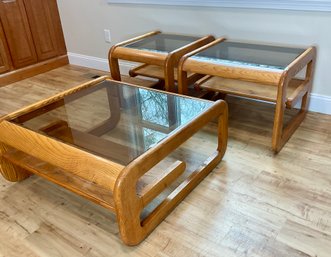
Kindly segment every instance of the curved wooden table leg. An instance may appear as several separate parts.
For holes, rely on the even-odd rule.
[[[8,151],[8,147],[3,144],[0,143],[0,172],[5,179],[12,182],[22,181],[23,180],[30,176],[31,174],[24,169],[17,166],[9,162],[3,158],[2,159],[2,155],[6,153]]]
[[[282,149],[285,144],[300,125],[304,119],[308,111],[309,96],[312,86],[312,84],[316,59],[316,50],[313,46],[307,53],[305,57],[302,61],[297,64],[290,67],[288,72],[284,73],[278,87],[276,107],[274,122],[272,141],[272,148],[275,153],[277,153]],[[301,105],[299,113],[291,119],[287,126],[285,128],[283,125],[284,114],[286,106],[286,93],[288,85],[290,80],[294,78],[297,73],[305,66],[307,66],[306,75],[305,79],[308,86],[306,93],[301,97]]]
[[[219,101],[217,115],[215,108],[212,116],[210,113],[208,118],[202,116],[192,123],[179,133],[168,138],[158,145],[150,153],[146,153],[126,167],[118,178],[114,190],[114,199],[116,212],[121,236],[124,243],[128,245],[137,245],[153,231],[158,224],[162,222],[168,215],[220,162],[226,150],[228,133],[228,110],[225,101]],[[138,179],[185,142],[210,121],[218,116],[218,146],[215,152],[205,160],[199,168],[194,171],[176,188],[143,220],[140,219],[142,211],[149,201],[144,201],[144,196],[138,195],[136,187]],[[181,163],[171,169],[165,179],[156,184],[151,190],[154,192],[160,192],[164,190],[158,186],[170,184],[167,182],[176,178],[185,170],[185,163]],[[150,200],[154,199],[156,194],[150,194],[154,197],[146,197]]]
[[[117,81],[121,81],[121,76],[120,72],[119,61],[118,59],[113,57],[113,53],[117,47],[115,44],[110,50],[108,54],[109,67],[112,79]]]

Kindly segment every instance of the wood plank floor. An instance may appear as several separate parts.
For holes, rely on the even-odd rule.
[[[309,113],[302,125],[278,155],[274,155],[270,149],[271,134],[274,106],[249,101],[229,98],[230,115],[229,146],[223,161],[217,167],[157,228],[143,243],[136,247],[126,247],[120,240],[115,216],[106,210],[40,178],[34,176],[20,183],[10,183],[0,177],[0,256],[51,256],[158,256],[162,257],[171,256],[222,256],[226,257],[239,256],[268,256],[283,257],[310,256],[327,257],[331,256],[331,116],[314,113]],[[75,66],[66,66],[0,89],[0,116],[91,79],[95,75],[102,75],[102,72]]]

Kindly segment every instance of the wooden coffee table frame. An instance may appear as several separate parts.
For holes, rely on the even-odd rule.
[[[124,166],[65,143],[25,128],[10,121],[15,119],[29,116],[33,117],[45,112],[44,110],[56,106],[64,97],[87,88],[93,90],[94,86],[105,80],[111,80],[106,77],[102,77],[69,90],[8,115],[0,120],[0,170],[3,177],[12,182],[24,180],[32,174],[36,174],[103,206],[116,214],[122,239],[126,245],[135,245],[141,242],[194,188],[220,162],[226,150],[227,142],[227,121],[228,117],[227,106],[224,101],[216,101],[213,105],[187,124],[174,131],[166,138],[127,165]],[[136,186],[138,179],[165,158],[207,124],[216,118],[218,121],[218,146],[214,153],[195,171],[183,182],[141,222],[140,215],[144,207],[154,199],[183,173],[186,167],[186,163],[179,160],[168,167],[164,176],[146,187],[138,195]],[[94,187],[92,191],[87,191],[89,187]],[[104,125],[100,125],[103,131],[105,130]]]
[[[309,101],[309,96],[312,86],[316,56],[316,47],[310,47],[308,48],[282,71],[257,68],[242,67],[233,65],[225,65],[220,63],[198,60],[191,57],[225,40],[225,38],[220,38],[189,53],[182,57],[178,66],[178,93],[183,94],[188,94],[188,81],[187,76],[188,72],[209,75],[197,82],[196,85],[202,89],[218,92],[225,94],[230,94],[260,100],[271,102],[276,104],[272,137],[272,148],[275,153],[279,152],[304,119],[306,115]],[[301,105],[299,113],[291,119],[287,126],[284,127],[284,113],[286,108],[292,109],[301,99]],[[306,74],[304,79],[296,79],[295,76],[306,67]],[[291,95],[287,93],[291,87]]]
[[[196,49],[213,41],[215,38],[210,35],[203,37],[195,41],[169,53],[156,52],[125,47],[127,45],[160,33],[162,31],[153,31],[120,43],[113,46],[109,52],[109,62],[111,75],[114,80],[121,81],[121,77],[118,59],[142,63],[143,64],[131,70],[129,75],[136,76],[138,71],[143,69],[145,74],[140,74],[153,78],[164,79],[165,86],[165,90],[171,92],[175,92],[175,81],[176,77],[175,70],[181,57],[186,54]],[[193,74],[189,77],[191,81],[195,81],[201,77],[199,74]]]

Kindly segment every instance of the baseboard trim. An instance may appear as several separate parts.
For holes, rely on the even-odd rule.
[[[1,75],[0,76],[0,87],[3,86],[31,77],[51,70],[68,64],[69,62],[68,57],[67,55],[63,55],[41,62],[19,69],[8,72]]]
[[[325,114],[331,115],[331,97],[323,95],[312,93],[310,97],[309,111],[322,113]]]
[[[72,64],[85,67],[104,71],[109,72],[109,66],[108,59],[106,59],[90,56],[84,55],[68,52],[69,63]],[[128,74],[129,70],[137,65],[131,62],[121,61],[119,62],[120,66],[121,74]]]
[[[72,53],[69,52],[68,55],[70,64],[96,69],[109,72],[109,67],[107,59]],[[310,99],[309,111],[313,112],[317,112],[331,115],[331,96],[322,95],[314,93],[312,93]],[[121,73],[127,75],[130,69],[136,66],[135,64],[131,62],[121,61],[120,64]]]

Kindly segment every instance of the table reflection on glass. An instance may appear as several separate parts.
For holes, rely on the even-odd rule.
[[[214,40],[213,36],[198,37],[194,36],[179,35],[162,33],[159,31],[154,31],[123,42],[113,46],[109,52],[109,61],[112,78],[115,80],[121,81],[121,77],[118,60],[120,59],[130,61],[142,63],[142,64],[130,70],[129,74],[133,77],[140,75],[141,76],[155,78],[164,81],[165,85],[165,90],[173,92],[175,91],[175,81],[177,81],[177,67],[179,59],[185,54],[202,46]],[[189,80],[193,82],[202,77],[197,74],[189,74]]]
[[[20,181],[33,174],[38,175],[107,208],[117,214],[121,235],[124,242],[130,245],[139,244],[168,214],[221,160],[225,152],[227,143],[227,104],[223,101],[212,102],[131,85],[102,77],[25,108],[7,116],[0,121],[0,172],[9,181]],[[215,130],[209,129],[209,122]]]
[[[316,51],[315,47],[302,48],[284,47],[244,42],[235,42],[221,38],[183,56],[179,64],[178,85],[179,93],[188,94],[188,73],[196,73],[208,75],[196,82],[196,88],[217,92],[223,95],[230,94],[275,103],[276,107],[272,140],[272,147],[275,152],[279,152],[290,137],[303,120],[307,112],[309,96],[311,90],[316,56]],[[285,127],[283,124],[283,119],[285,108],[292,108],[301,101],[301,108],[297,115]]]

